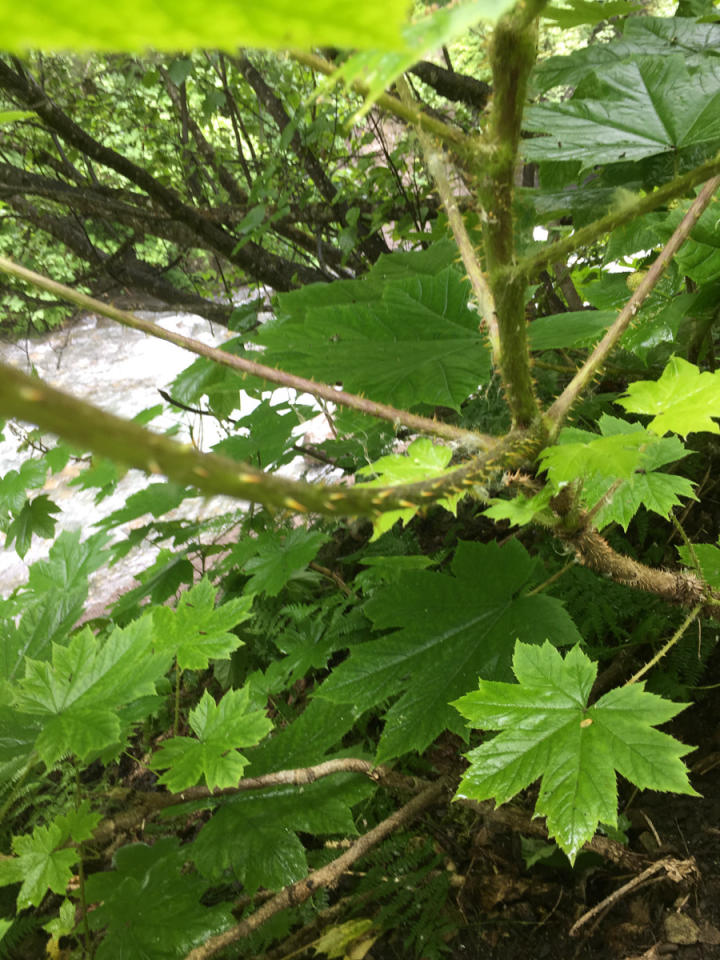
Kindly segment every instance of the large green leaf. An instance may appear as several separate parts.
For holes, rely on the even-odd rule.
[[[141,697],[155,693],[155,682],[170,668],[171,655],[153,649],[154,638],[151,618],[144,617],[123,630],[115,629],[106,641],[99,640],[87,627],[75,635],[66,647],[55,643],[51,662],[26,659],[26,676],[18,683],[14,697],[16,709],[45,721],[35,747],[48,768],[68,753],[84,759],[117,741],[121,732],[119,708]]]
[[[694,365],[679,357],[672,357],[658,381],[637,381],[628,387],[627,396],[617,401],[629,412],[653,415],[648,429],[659,435],[672,431],[684,436],[697,431],[720,433],[720,428],[713,418],[720,418],[720,370],[713,373],[702,372]]]
[[[308,286],[302,291],[278,296],[278,318],[261,329],[256,340],[266,347],[265,360],[272,365],[323,381],[342,381],[345,388],[400,407],[413,407],[423,403],[447,406],[457,410],[469,394],[490,377],[489,353],[478,328],[478,314],[468,307],[469,287],[453,267],[433,275],[415,274],[381,280],[375,277]]]
[[[256,745],[272,728],[272,724],[263,711],[249,710],[249,689],[227,691],[217,705],[206,689],[196,708],[190,711],[189,723],[197,739],[186,737],[175,737],[163,742],[150,764],[152,769],[167,770],[158,780],[174,792],[179,792],[197,784],[203,778],[210,790],[237,785],[248,761],[236,748]]]
[[[548,831],[573,862],[580,847],[593,836],[599,822],[617,825],[617,792],[615,770],[639,787],[697,795],[689,783],[686,768],[680,758],[693,749],[652,728],[669,720],[684,708],[645,691],[642,682],[612,690],[591,707],[586,705],[598,669],[577,646],[564,657],[548,643],[539,646],[517,643],[513,659],[513,668],[518,684],[480,680],[478,690],[463,697],[454,704],[474,727],[502,732],[469,753],[470,766],[459,785],[458,795],[481,801],[493,797],[502,804],[541,777],[536,813],[547,818]]]
[[[299,831],[324,835],[335,833],[350,835],[357,833],[350,807],[368,796],[374,789],[373,783],[360,775],[338,774],[309,784],[300,789],[290,786],[280,786],[258,791],[243,792],[222,806],[202,829],[192,847],[191,856],[199,870],[210,878],[220,877],[226,869],[232,869],[251,895],[260,885],[270,889],[278,889],[307,875],[307,865],[304,849],[294,831]]]
[[[143,50],[149,47],[173,51],[201,47],[230,50],[243,46],[270,47],[313,47],[318,46],[403,48],[401,28],[407,14],[407,3],[403,0],[373,0],[360,4],[339,4],[334,0],[306,0],[300,5],[289,0],[214,0],[211,9],[192,0],[125,0],[112,6],[101,3],[80,5],[70,0],[49,0],[40,4],[18,4],[3,0],[0,9],[3,49],[21,51],[30,47],[59,50]]]
[[[720,62],[708,61],[691,74],[681,55],[646,57],[605,68],[590,87],[592,93],[584,98],[579,93],[569,101],[533,106],[526,112],[525,125],[530,130],[550,135],[525,140],[525,155],[530,161],[578,160],[587,165],[635,160],[663,153],[675,152],[685,147],[711,143],[720,139]]]
[[[549,638],[558,643],[576,643],[581,637],[559,601],[544,595],[522,596],[536,564],[516,540],[500,548],[497,544],[460,543],[452,563],[452,574],[411,570],[396,581],[378,589],[364,609],[378,630],[396,629],[385,637],[361,644],[321,687],[318,695],[339,703],[353,703],[362,710],[402,693],[387,715],[376,758],[383,761],[411,750],[421,751],[446,728],[462,731],[448,702],[467,690],[477,674],[494,679],[509,679],[513,643],[519,636],[531,643],[540,643]]]
[[[153,846],[134,844],[122,847],[114,856],[114,870],[92,874],[87,880],[87,896],[96,906],[87,915],[92,930],[106,929],[106,934],[95,955],[98,960],[176,960],[234,922],[228,905],[222,903],[207,908],[200,901],[208,886],[198,875],[186,869],[187,850],[174,839],[158,839]]]

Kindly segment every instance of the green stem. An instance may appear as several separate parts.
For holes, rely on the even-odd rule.
[[[670,639],[653,657],[650,661],[646,664],[629,679],[626,681],[625,685],[629,685],[636,682],[665,656],[666,654],[679,640],[693,621],[697,619],[704,605],[700,604],[694,607]]]
[[[121,310],[30,270],[4,257],[0,257],[0,270],[81,307],[108,317],[122,324],[173,344],[244,374],[249,374],[272,383],[309,393],[314,396],[405,427],[413,431],[439,437],[461,444],[463,448],[472,451],[488,446],[493,442],[493,438],[432,419],[420,416],[337,389],[333,386],[298,376],[237,356],[161,327],[130,312]]]
[[[545,423],[551,437],[556,436],[571,407],[598,373],[609,355],[636,316],[642,304],[660,279],[665,269],[687,238],[703,212],[709,204],[720,183],[720,174],[707,182],[691,205],[684,217],[613,324],[595,347],[586,361],[578,371],[565,389],[544,415]]]
[[[174,482],[192,485],[207,495],[223,494],[260,503],[271,508],[336,516],[374,516],[387,511],[417,505],[427,505],[451,492],[465,491],[506,468],[515,469],[536,455],[539,443],[533,435],[517,431],[497,439],[491,448],[441,476],[416,483],[368,489],[304,483],[277,476],[215,454],[202,454],[189,444],[183,444],[111,414],[60,391],[5,364],[0,364],[0,415],[28,421],[84,449],[153,475],[163,474]]]
[[[544,247],[536,253],[521,260],[517,265],[517,271],[532,279],[538,272],[557,262],[566,262],[570,255],[588,246],[603,236],[616,230],[621,226],[682,196],[720,172],[720,153],[714,158],[648,194],[609,212],[603,217],[575,231],[569,236]]]

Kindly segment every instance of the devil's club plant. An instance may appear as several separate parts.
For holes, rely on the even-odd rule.
[[[694,542],[693,504],[708,493],[708,435],[719,432],[720,387],[713,349],[720,267],[716,190],[720,182],[720,27],[702,0],[684,5],[678,17],[619,14],[599,39],[604,5],[470,2],[426,12],[404,27],[404,2],[216,4],[202,22],[191,3],[151,19],[144,3],[119,6],[21,5],[4,19],[0,63],[0,203],[10,228],[1,239],[8,309],[46,320],[65,301],[186,348],[199,356],[162,395],[178,411],[217,417],[228,433],[209,453],[109,413],[4,363],[0,368],[0,413],[40,427],[39,454],[0,478],[0,524],[21,557],[35,537],[52,538],[59,508],[42,489],[73,455],[95,455],[79,482],[105,496],[127,466],[167,478],[128,499],[89,539],[63,532],[17,591],[0,602],[0,783],[5,844],[0,859],[4,945],[27,944],[43,921],[53,951],[66,935],[72,956],[205,958],[231,948],[255,956],[305,923],[293,943],[335,956],[398,929],[416,953],[443,949],[447,923],[426,921],[449,888],[432,849],[397,838],[386,861],[381,845],[432,806],[510,799],[540,782],[516,823],[527,826],[532,806],[571,861],[602,825],[617,825],[619,775],[639,788],[695,794],[682,758],[691,748],[658,729],[686,706],[660,694],[692,684],[716,641],[720,554],[714,543]],[[226,324],[233,336],[215,350],[89,295],[118,284]],[[89,575],[145,538],[164,545],[156,561],[103,617],[81,625]],[[208,526],[165,516],[198,491],[253,502]],[[349,904],[325,894],[363,856],[370,877],[395,878],[383,895],[359,881]],[[276,472],[299,452],[342,471],[335,483],[307,483]],[[274,285],[273,317],[260,324],[263,297],[238,310],[231,285],[240,280]],[[552,21],[584,28],[574,51],[537,59]],[[706,622],[692,678],[673,656],[692,622]],[[654,625],[634,646],[648,658],[615,670],[613,637],[634,637],[638,623]],[[442,46],[448,59],[457,48],[475,56],[476,77],[425,60]],[[301,439],[302,425],[319,408],[331,427],[326,441]],[[83,58],[28,53],[30,46],[127,51]],[[125,541],[107,546],[108,529],[150,515]],[[243,390],[258,402],[251,414],[233,420]],[[174,51],[196,45],[204,53],[135,55],[148,46]],[[286,55],[237,52],[239,44],[294,51]],[[314,934],[310,898],[330,931]],[[587,653],[591,622],[602,673]],[[594,615],[585,617],[581,591],[591,589]],[[441,109],[445,96],[459,104],[452,120]],[[288,388],[290,400],[269,394],[272,384]],[[623,587],[621,606],[604,598]]]

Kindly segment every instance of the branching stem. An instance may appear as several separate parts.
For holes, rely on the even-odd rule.
[[[676,229],[616,319],[562,393],[545,413],[544,418],[550,437],[556,436],[570,409],[600,370],[608,356],[632,322],[644,301],[659,281],[665,269],[687,238],[720,184],[720,175],[714,177],[705,184]]]
[[[166,329],[131,312],[119,309],[34,272],[4,257],[0,257],[0,270],[90,311],[103,315],[124,325],[175,345],[246,375],[251,375],[275,384],[311,394],[316,397],[407,428],[413,431],[439,437],[460,444],[467,450],[473,451],[491,445],[493,438],[425,417],[412,414],[386,404],[378,403],[333,387],[243,358]]]

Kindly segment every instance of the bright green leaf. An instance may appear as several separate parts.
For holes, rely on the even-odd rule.
[[[372,473],[376,475],[373,480],[360,482],[355,486],[362,487],[375,487],[411,483],[441,476],[449,472],[448,465],[452,457],[452,449],[440,444],[435,444],[428,438],[418,438],[408,448],[406,454],[389,454],[363,468],[360,474]],[[407,508],[384,512],[373,519],[373,541],[392,528],[399,519],[406,524],[422,507],[412,506]],[[435,502],[455,515],[462,494],[455,494]]]
[[[158,647],[175,655],[180,669],[206,670],[210,659],[225,659],[243,643],[230,631],[250,616],[252,597],[236,598],[216,608],[215,603],[216,590],[207,578],[203,578],[198,584],[181,595],[175,610],[165,606],[153,608],[152,614]]]
[[[521,595],[534,571],[534,562],[516,540],[503,545],[460,542],[453,561],[452,574],[412,570],[393,583],[378,589],[364,608],[378,631],[396,628],[392,633],[358,646],[321,687],[317,694],[338,703],[352,703],[361,710],[402,694],[388,711],[376,758],[382,762],[411,750],[422,750],[447,727],[460,733],[462,729],[448,702],[467,690],[472,677],[478,674],[495,679],[510,678],[511,639],[521,637],[530,643],[541,643],[548,638],[563,644],[580,642],[576,628],[558,601],[543,594],[530,597]]]
[[[696,366],[679,357],[672,357],[658,381],[637,381],[629,385],[626,396],[618,401],[629,412],[653,415],[648,429],[661,436],[670,431],[686,436],[692,432],[703,431],[719,433],[720,429],[712,418],[720,418],[720,372],[700,372]]]
[[[720,590],[720,549],[715,545],[703,543],[694,543],[692,547],[692,554],[689,546],[678,546],[677,550],[684,565],[691,570],[695,570],[695,558],[700,568],[704,580],[713,589]]]
[[[26,675],[16,686],[15,709],[44,719],[44,724],[35,746],[48,768],[66,754],[75,754],[83,759],[113,743],[121,733],[118,708],[140,697],[155,693],[155,683],[167,670],[171,661],[168,654],[153,649],[152,619],[144,617],[123,630],[116,628],[103,643],[87,627],[74,636],[66,647],[54,643],[51,662],[26,659]]]
[[[121,50],[140,51],[149,47],[172,51],[198,48],[233,50],[238,47],[308,48],[317,46],[402,48],[401,27],[408,13],[406,0],[372,0],[360,5],[339,5],[333,0],[307,0],[300,6],[288,0],[246,0],[239,4],[233,0],[215,0],[210,16],[205,8],[187,0],[156,0],[151,6],[142,0],[124,0],[121,8],[102,5],[80,6],[70,0],[54,0],[38,5],[4,3],[2,7],[4,49],[21,52],[30,47],[51,50]]]
[[[470,765],[461,782],[457,795],[480,801],[493,797],[500,805],[537,780],[542,779],[535,813],[547,817],[548,832],[573,862],[581,846],[591,839],[600,821],[617,827],[617,802],[616,771],[638,787],[697,795],[688,780],[687,769],[680,759],[692,749],[653,728],[677,715],[686,706],[672,703],[645,691],[642,683],[616,688],[590,707],[586,705],[598,669],[577,646],[564,657],[549,643],[535,646],[517,642],[512,664],[518,684],[480,680],[478,689],[453,704],[475,728],[502,731],[468,754]]]
[[[206,690],[196,709],[190,711],[189,722],[197,738],[177,737],[164,741],[150,764],[152,769],[168,770],[158,779],[173,792],[179,792],[197,784],[203,777],[210,790],[234,786],[240,781],[248,761],[236,748],[256,745],[273,727],[263,711],[248,711],[249,692],[247,688],[228,691],[217,705]]]

